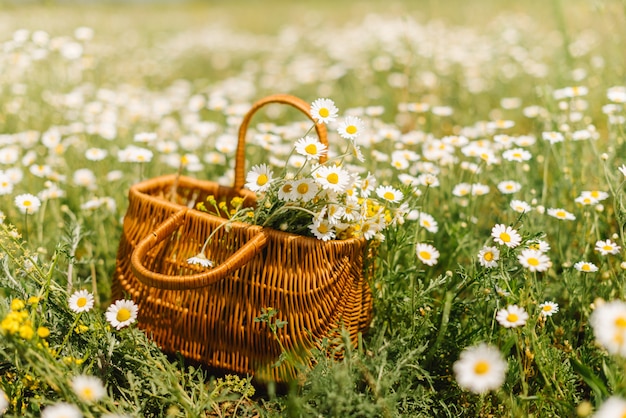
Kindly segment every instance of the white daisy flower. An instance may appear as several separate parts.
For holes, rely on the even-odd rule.
[[[543,132],[541,137],[545,140],[550,142],[550,144],[553,144],[564,141],[564,137],[562,133],[553,131],[551,132]]]
[[[595,250],[601,253],[601,255],[609,255],[609,254],[613,255],[617,254],[621,251],[621,247],[614,242],[609,239],[605,240],[598,240],[595,245]]]
[[[334,229],[332,225],[326,220],[316,220],[313,224],[309,225],[309,228],[316,238],[325,241],[331,240],[335,238],[336,234]]]
[[[271,185],[273,178],[273,173],[267,164],[261,164],[259,165],[255,165],[248,173],[246,177],[246,187],[250,190],[254,192],[264,192],[268,190]]]
[[[323,156],[327,154],[327,147],[316,138],[310,136],[306,136],[296,141],[295,148],[296,152],[308,159],[318,159]]]
[[[626,416],[626,400],[616,395],[613,395],[606,399],[600,406],[596,412],[593,416],[593,418],[621,418]]]
[[[506,226],[502,224],[496,224],[492,229],[491,235],[497,243],[501,245],[505,245],[510,248],[514,248],[518,246],[521,242],[521,237],[517,231],[509,226]]]
[[[11,194],[13,191],[14,186],[9,177],[5,174],[1,172],[0,173],[0,195],[4,195]]]
[[[70,310],[76,313],[86,312],[92,309],[94,305],[94,297],[91,293],[86,290],[80,290],[73,293],[69,298],[68,303]]]
[[[577,218],[573,214],[563,209],[559,208],[548,208],[546,213],[550,216],[554,217],[561,220],[574,220]]]
[[[547,253],[551,248],[549,243],[543,240],[537,239],[528,242],[528,248],[540,251],[544,253]]]
[[[45,407],[41,413],[41,418],[82,418],[82,414],[79,408],[74,405],[64,402],[60,402],[53,405]]]
[[[499,191],[503,194],[510,194],[518,192],[522,188],[521,184],[515,181],[509,180],[507,181],[503,181],[499,183],[498,183],[497,187]]]
[[[519,213],[527,213],[532,211],[532,209],[531,205],[524,201],[515,199],[510,202],[510,207],[515,211]]]
[[[416,246],[416,254],[420,261],[425,264],[429,266],[433,266],[433,265],[437,264],[440,254],[438,250],[433,246],[429,244],[423,243],[417,243]]]
[[[294,180],[286,180],[278,189],[277,195],[280,200],[287,202],[295,200],[296,196],[294,192]]]
[[[90,148],[85,151],[85,158],[90,161],[100,161],[104,159],[108,155],[108,151],[104,149],[98,148]]]
[[[95,376],[85,375],[74,376],[71,382],[72,389],[79,399],[87,403],[91,403],[99,400],[106,395],[106,390],[101,380]]]
[[[305,203],[310,201],[316,196],[319,191],[319,187],[313,179],[305,178],[293,182],[293,200],[300,200]]]
[[[455,185],[452,191],[453,196],[462,197],[466,196],[470,194],[472,190],[472,185],[468,183],[462,183]]]
[[[602,201],[608,198],[610,194],[604,191],[594,190],[590,190],[592,191],[582,191],[580,196],[587,197],[591,197],[597,200],[598,201]]]
[[[315,121],[319,123],[323,123],[327,124],[334,121],[337,117],[338,113],[338,109],[335,105],[334,101],[330,99],[324,98],[317,98],[311,105],[311,110],[310,108],[311,115]]]
[[[328,189],[338,193],[344,193],[349,185],[350,175],[343,168],[333,165],[328,166],[320,166],[313,175],[318,184],[324,189]]]
[[[381,198],[392,203],[396,203],[403,199],[404,196],[402,192],[390,186],[384,186],[380,185],[376,190],[376,194]]]
[[[360,195],[361,197],[365,198],[369,197],[371,193],[376,187],[377,182],[376,178],[372,174],[368,172],[368,175],[359,181]]]
[[[479,394],[500,388],[504,382],[508,365],[501,353],[497,348],[481,343],[481,344],[467,348],[462,351],[458,360],[454,363],[453,368],[457,383],[462,389]]]
[[[575,200],[575,202],[584,206],[588,206],[596,204],[600,202],[595,198],[591,196],[586,196],[580,195],[582,196],[578,196]]]
[[[590,316],[590,323],[593,329],[596,342],[606,349],[610,354],[615,354],[626,357],[626,302],[619,300],[613,301],[599,304]]]
[[[518,260],[522,266],[526,268],[532,272],[542,272],[547,270],[551,266],[551,262],[548,256],[542,252],[538,250],[532,249],[524,249],[518,257]]]
[[[540,310],[540,314],[544,317],[546,317],[551,316],[559,311],[559,308],[557,303],[551,301],[547,301],[539,305]]]
[[[598,267],[594,264],[590,262],[585,261],[581,261],[574,264],[574,268],[578,271],[583,272],[594,272],[598,271]]]
[[[479,263],[484,267],[489,268],[493,268],[498,266],[497,262],[500,257],[500,252],[498,248],[491,246],[485,246],[479,251],[478,255]]]
[[[106,319],[112,326],[118,330],[131,324],[136,320],[138,312],[138,306],[131,300],[117,300],[115,303],[109,306],[105,314]]]
[[[24,214],[33,214],[37,212],[41,206],[41,202],[39,198],[31,194],[22,194],[15,197],[15,204],[19,211]]]
[[[341,137],[352,140],[357,138],[365,128],[363,121],[359,118],[355,116],[347,116],[344,121],[339,124],[337,131]]]
[[[437,233],[438,231],[438,224],[436,220],[429,214],[424,212],[420,212],[418,216],[418,222],[420,226],[424,228],[428,231],[432,233]]]
[[[526,322],[529,317],[528,313],[522,308],[515,305],[510,305],[505,308],[497,312],[496,319],[500,324],[506,328],[513,328],[525,325]]]
[[[214,263],[210,260],[202,253],[198,253],[198,254],[194,256],[189,258],[186,260],[188,264],[197,265],[199,265],[206,268],[213,267]]]
[[[502,155],[503,158],[508,161],[522,162],[530,160],[532,158],[532,154],[528,151],[522,148],[517,148],[504,151]]]

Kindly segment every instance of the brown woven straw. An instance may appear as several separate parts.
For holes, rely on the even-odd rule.
[[[273,367],[281,353],[281,345],[291,353],[304,360],[312,347],[321,339],[332,335],[342,327],[348,331],[353,344],[370,323],[372,307],[371,291],[364,275],[364,265],[367,255],[367,242],[361,238],[325,241],[234,221],[224,228],[225,219],[193,208],[209,196],[229,201],[234,197],[242,197],[246,206],[255,207],[255,194],[243,188],[246,158],[245,149],[246,133],[252,117],[258,109],[270,103],[287,104],[300,110],[312,120],[309,104],[291,95],[273,95],[257,101],[245,116],[240,127],[236,157],[234,187],[224,187],[215,182],[174,175],[158,177],[131,186],[113,284],[114,298],[131,297],[139,306],[138,324],[167,353],[179,352],[186,358],[229,372],[255,375],[259,380],[288,381],[295,376],[294,365],[287,361]],[[277,331],[279,343],[266,322],[255,321],[266,307],[278,309],[277,318],[288,323]],[[198,254],[210,233],[215,233],[203,254],[215,264],[212,268],[189,264],[186,259]],[[314,124],[320,141],[327,145],[327,136],[324,124]]]

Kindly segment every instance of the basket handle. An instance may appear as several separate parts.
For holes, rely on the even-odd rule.
[[[143,265],[143,261],[147,253],[159,243],[172,235],[184,221],[184,216],[188,209],[184,209],[172,215],[155,229],[153,233],[141,240],[131,255],[131,268],[134,275],[144,284],[151,287],[170,290],[190,290],[208,286],[225,278],[234,271],[242,267],[254,257],[265,245],[267,240],[266,236],[262,231],[251,239],[217,267],[205,272],[186,276],[182,279],[151,271]]]
[[[254,103],[251,108],[244,117],[240,126],[238,137],[238,142],[235,161],[235,179],[233,189],[240,190],[244,187],[245,173],[245,150],[246,136],[249,125],[253,115],[262,107],[271,103],[287,104],[299,110],[307,116],[310,120],[314,122],[315,129],[321,143],[328,146],[327,131],[326,126],[322,123],[316,123],[310,112],[310,104],[299,98],[286,94],[274,94],[261,99]],[[318,161],[323,164],[326,160],[326,156],[321,156]]]

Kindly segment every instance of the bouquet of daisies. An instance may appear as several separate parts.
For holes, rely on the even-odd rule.
[[[231,220],[242,221],[301,235],[315,237],[321,240],[344,239],[356,237],[383,239],[382,231],[389,225],[403,218],[408,204],[402,203],[405,193],[389,185],[378,185],[375,177],[369,173],[363,176],[356,171],[354,165],[345,163],[356,159],[363,164],[364,158],[356,140],[365,128],[364,122],[356,116],[347,116],[335,126],[339,136],[346,140],[345,149],[330,156],[328,145],[308,134],[314,129],[313,125],[302,138],[297,139],[291,153],[304,157],[304,163],[292,171],[286,167],[277,175],[268,164],[255,165],[247,174],[245,187],[257,194],[256,208],[243,207],[243,200],[237,197],[230,202],[217,202],[211,197],[206,200],[212,211],[227,215]],[[331,99],[319,98],[311,104],[311,116],[316,122],[327,124],[336,123],[339,111]],[[198,209],[208,210],[203,202]]]

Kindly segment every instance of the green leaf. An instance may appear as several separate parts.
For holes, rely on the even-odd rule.
[[[585,383],[592,389],[596,396],[600,399],[604,399],[609,396],[609,392],[605,384],[602,379],[593,372],[593,370],[576,359],[572,357],[570,360],[574,371],[580,375]]]

